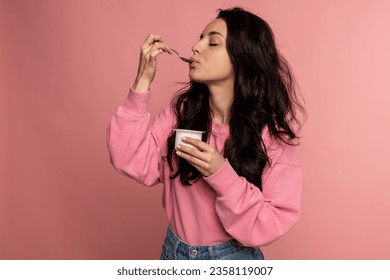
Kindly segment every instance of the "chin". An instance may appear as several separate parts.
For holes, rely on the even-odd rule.
[[[189,77],[192,82],[196,82],[200,83],[204,82],[202,79],[198,79],[200,78],[193,75],[189,75]]]

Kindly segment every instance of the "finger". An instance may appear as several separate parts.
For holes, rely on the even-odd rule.
[[[141,49],[141,50],[146,51],[150,51],[150,48],[157,43],[162,43],[163,41],[162,37],[160,35],[156,34],[149,34],[144,43],[142,44]],[[164,50],[165,51],[171,54],[173,53],[171,47],[165,44],[160,44],[160,45]]]
[[[154,59],[156,56],[163,52],[169,52],[171,51],[170,47],[166,45],[161,43],[155,42],[150,46],[143,49],[142,48],[141,54],[141,58],[143,57],[147,58],[150,57]]]
[[[163,50],[161,49],[156,49],[152,51],[151,50],[150,57],[152,58],[156,58],[159,54],[163,53]]]
[[[163,41],[161,36],[160,35],[151,33],[151,34],[148,35],[148,36],[145,40],[143,45],[147,46],[151,45],[155,42],[161,42]]]
[[[151,48],[155,42],[162,42],[162,37],[160,35],[150,34],[145,40],[143,44],[142,44],[140,48],[143,53],[145,53],[149,52]]]
[[[171,54],[173,53],[172,48],[168,45],[164,43],[163,42],[166,51]]]
[[[194,147],[191,147],[184,144],[179,144],[176,148],[177,151],[183,152],[188,154],[192,156],[194,156],[200,158],[201,156],[201,152],[198,148]]]
[[[206,169],[208,165],[209,164],[200,159],[192,155],[178,150],[177,152],[176,150],[176,154],[180,157],[186,160],[191,164],[195,166],[199,171]]]
[[[161,42],[154,42],[151,48],[151,52],[152,51],[155,49],[160,49],[164,51],[165,52],[172,53],[172,48],[166,44]]]
[[[164,52],[169,52],[169,49],[165,47],[166,46],[159,44],[155,44],[157,45],[153,45],[153,46],[150,50],[146,55],[146,56],[150,56],[153,60],[160,54]]]
[[[182,153],[187,154],[192,157],[198,159],[202,164],[204,163],[211,164],[212,160],[212,154],[198,150],[197,148],[192,148],[185,145],[179,145],[176,150]]]
[[[193,138],[189,137],[183,137],[182,140],[184,142],[192,145],[198,148],[199,150],[204,151],[210,152],[212,151],[213,147],[206,143],[198,139]]]

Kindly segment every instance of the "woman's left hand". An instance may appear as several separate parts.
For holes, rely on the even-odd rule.
[[[200,140],[188,137],[183,137],[183,142],[193,145],[195,147],[189,147],[185,145],[179,145],[176,149],[176,154],[180,157],[186,160],[196,168],[202,175],[206,177],[210,176],[220,169],[220,167],[225,163],[225,158],[212,146]]]

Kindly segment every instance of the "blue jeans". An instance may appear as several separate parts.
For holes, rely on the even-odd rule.
[[[260,249],[256,248],[240,246],[237,241],[234,240],[215,245],[205,246],[192,246],[181,241],[173,232],[169,226],[163,246],[160,258],[162,260],[233,260],[263,260],[264,257]]]

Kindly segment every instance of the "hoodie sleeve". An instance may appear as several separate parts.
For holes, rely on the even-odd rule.
[[[215,173],[205,179],[214,189],[217,194],[215,207],[218,215],[226,231],[239,242],[245,246],[259,247],[271,243],[285,234],[298,222],[300,212],[302,185],[302,171],[299,161],[297,148],[283,143],[279,143],[268,150],[271,161],[271,165],[263,174],[263,191],[261,192],[258,187],[248,182],[245,178],[238,175],[227,160],[223,166]]]
[[[169,104],[155,119],[152,125],[150,122],[150,114],[147,110],[150,97],[150,91],[144,93],[136,92],[131,89],[123,105],[118,107],[111,119],[109,126],[107,127],[106,140],[110,155],[111,162],[117,171],[122,174],[130,177],[142,184],[148,186],[152,186],[162,181],[162,157],[166,155],[166,143],[174,124],[174,114]]]

